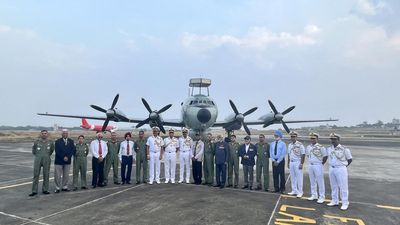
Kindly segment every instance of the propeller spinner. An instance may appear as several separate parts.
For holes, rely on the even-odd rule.
[[[148,103],[147,102],[143,97],[142,100],[142,101],[149,113],[149,117],[146,119],[140,122],[136,125],[136,128],[138,128],[142,126],[150,121],[154,121],[163,133],[165,133],[165,130],[162,123],[160,116],[160,114],[164,112],[169,109],[172,105],[173,104],[169,104],[165,106],[159,110],[152,110]]]

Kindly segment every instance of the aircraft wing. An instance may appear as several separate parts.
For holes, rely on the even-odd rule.
[[[182,120],[180,119],[163,119],[162,124],[166,126],[180,127],[184,127],[185,126]],[[139,123],[147,119],[148,118],[130,118],[128,122],[127,120],[126,122],[135,123]]]
[[[336,119],[327,119],[323,120],[284,120],[285,123],[305,123],[322,122],[326,122],[339,121]],[[248,125],[262,125],[266,123],[266,121],[260,120],[249,120],[244,122]],[[269,124],[279,124],[282,122],[278,121],[273,121],[273,122]]]
[[[90,116],[74,115],[69,115],[57,114],[41,113],[37,113],[37,115],[46,116],[60,117],[73,118],[77,118],[81,119],[83,118],[97,120],[106,120],[106,117],[98,117]]]

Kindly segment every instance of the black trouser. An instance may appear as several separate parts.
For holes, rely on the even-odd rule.
[[[121,181],[124,183],[130,182],[131,178],[132,167],[133,161],[133,156],[122,156],[121,165]],[[126,169],[127,167],[127,171],[126,173]]]
[[[226,164],[216,164],[216,182],[218,186],[224,186],[226,181]]]
[[[92,167],[93,173],[92,182],[92,186],[96,186],[99,185],[99,186],[103,185],[104,179],[104,160],[100,162],[97,158],[93,157],[92,158]]]
[[[196,184],[201,184],[202,180],[202,163],[203,162],[199,161],[192,160],[192,170],[194,182]]]
[[[281,191],[281,192],[285,190],[285,161],[284,159],[276,166],[273,165],[273,179],[275,191]]]

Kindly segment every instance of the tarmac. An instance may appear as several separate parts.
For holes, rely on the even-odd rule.
[[[336,207],[331,208],[326,205],[330,198],[329,177],[325,166],[325,181],[327,201],[324,205],[305,200],[310,194],[308,170],[304,167],[304,197],[300,198],[268,192],[228,188],[220,189],[203,185],[181,184],[171,184],[109,185],[103,188],[54,193],[53,163],[51,167],[50,184],[50,195],[27,196],[31,191],[33,157],[31,151],[32,143],[0,143],[0,224],[61,224],[65,225],[74,224],[185,224],[221,224],[225,225],[234,224],[394,224],[400,224],[400,142],[395,140],[387,144],[376,144],[370,141],[366,144],[361,140],[349,140],[354,161],[349,167],[350,208],[345,212]],[[91,180],[91,160],[88,156],[88,184]],[[240,170],[239,188],[243,182],[243,171]],[[290,192],[290,177],[287,181],[287,192]],[[273,189],[271,175],[269,190]],[[112,170],[108,182],[112,184]],[[179,178],[179,164],[176,173]],[[135,175],[135,168],[131,174]],[[346,138],[343,142],[346,146]],[[163,165],[161,175],[163,177]],[[72,183],[72,175],[69,182]]]

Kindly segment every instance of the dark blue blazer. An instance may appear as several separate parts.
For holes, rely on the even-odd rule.
[[[250,145],[247,154],[248,157],[250,158],[246,159],[244,157],[246,154],[246,149],[245,144],[242,144],[239,149],[239,155],[241,158],[241,164],[242,164],[246,166],[254,166],[255,164],[255,157],[257,154],[257,149],[255,145],[251,144]]]
[[[224,141],[220,142],[216,142],[215,145],[215,164],[223,164],[228,162],[230,149],[228,143]]]
[[[67,141],[67,145],[65,145],[63,138],[61,138],[55,141],[55,164],[58,165],[66,165],[71,164],[71,160],[73,154],[74,156],[76,149],[73,140],[68,138]],[[66,156],[68,157],[68,161],[66,162],[64,161],[64,157]]]

